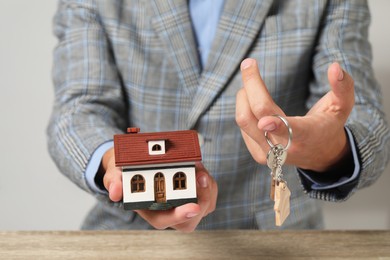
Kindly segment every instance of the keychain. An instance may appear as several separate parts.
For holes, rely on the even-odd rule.
[[[287,183],[283,178],[282,170],[282,166],[285,162],[287,158],[287,150],[291,144],[292,138],[292,130],[285,118],[279,115],[272,115],[277,117],[283,121],[288,130],[289,137],[286,147],[280,144],[274,145],[268,137],[268,131],[265,132],[265,138],[271,149],[269,151],[267,155],[267,165],[271,170],[271,185],[270,198],[275,202],[274,206],[275,216],[275,222],[276,226],[281,226],[287,218],[290,213],[290,199],[291,193],[287,185]]]

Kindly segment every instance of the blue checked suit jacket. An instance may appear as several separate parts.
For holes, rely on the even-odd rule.
[[[389,156],[389,134],[382,110],[380,90],[371,69],[371,50],[367,38],[370,16],[366,1],[290,1],[250,0],[242,1],[226,0],[207,63],[202,70],[200,64],[186,0],[149,1],[135,0],[100,1],[88,0],[60,0],[54,20],[54,31],[59,41],[54,53],[53,75],[55,90],[55,103],[48,129],[49,150],[60,170],[73,182],[96,197],[98,202],[85,221],[82,228],[95,229],[136,229],[152,228],[133,212],[123,210],[121,203],[113,203],[104,195],[94,193],[87,184],[84,173],[93,152],[103,143],[112,139],[114,134],[122,133],[128,126],[139,126],[143,132],[185,129],[195,129],[203,135],[205,141],[202,150],[204,164],[220,186],[217,209],[200,223],[199,229],[253,228],[264,229],[275,228],[273,202],[269,200],[270,177],[268,168],[255,162],[248,152],[235,121],[235,106],[236,92],[242,85],[239,70],[240,61],[247,57],[257,58],[262,77],[275,101],[288,115],[301,115],[328,91],[327,67],[336,60],[355,79],[356,105],[346,125],[352,132],[358,149],[361,166],[360,176],[353,184],[348,195],[342,199],[332,190],[315,191],[301,184],[296,168],[292,166],[283,166],[284,175],[292,192],[291,213],[282,228],[318,228],[322,226],[321,209],[316,199],[335,201],[346,199],[358,189],[369,185],[375,181],[383,170]]]

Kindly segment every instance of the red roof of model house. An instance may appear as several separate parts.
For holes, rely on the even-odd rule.
[[[117,167],[126,166],[138,166],[152,164],[176,163],[201,161],[201,154],[197,132],[193,130],[188,130],[167,132],[145,133],[139,133],[139,128],[129,128],[127,134],[122,134],[114,135],[114,145],[116,165]],[[161,141],[165,141],[165,154],[157,155],[150,155],[149,152],[148,141]]]

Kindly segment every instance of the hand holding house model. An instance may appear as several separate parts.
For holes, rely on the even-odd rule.
[[[115,163],[117,167],[121,167],[122,172],[123,194],[123,203],[126,210],[144,209],[157,210],[164,210],[179,206],[188,203],[197,203],[195,167],[195,163],[202,160],[197,132],[193,130],[149,133],[139,133],[139,128],[128,128],[127,134],[114,135]]]

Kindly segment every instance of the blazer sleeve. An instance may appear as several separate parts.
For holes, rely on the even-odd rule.
[[[58,44],[55,49],[52,74],[55,92],[55,98],[53,112],[47,130],[49,152],[61,172],[80,187],[89,192],[94,193],[86,182],[85,171],[93,152],[102,144],[113,139],[114,134],[123,132],[126,126],[127,110],[125,95],[110,47],[110,43],[106,37],[104,29],[100,22],[95,1],[60,1],[54,19],[54,33],[58,39]]]
[[[358,180],[348,186],[349,193],[341,197],[334,190],[313,190],[303,183],[307,193],[313,198],[334,201],[346,200],[358,189],[369,186],[379,177],[386,167],[390,154],[389,131],[382,104],[380,87],[375,79],[371,64],[372,60],[371,46],[368,41],[368,32],[370,21],[370,15],[367,2],[363,1],[329,1],[327,7],[319,33],[318,41],[313,58],[313,68],[314,80],[310,87],[310,95],[307,104],[309,108],[329,90],[327,75],[328,66],[333,62],[337,61],[354,79],[355,89],[355,105],[345,127],[351,131],[357,148],[361,167]]]

